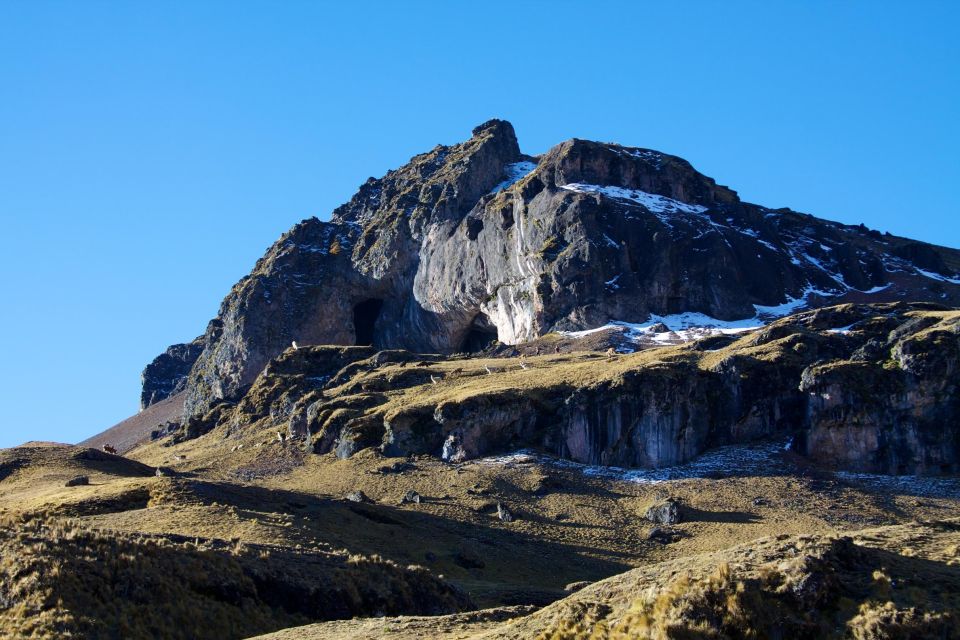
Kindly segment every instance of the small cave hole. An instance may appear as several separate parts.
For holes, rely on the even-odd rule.
[[[491,323],[485,314],[479,314],[474,320],[468,330],[459,350],[462,353],[477,353],[483,351],[496,341],[498,340],[498,332],[496,326]]]
[[[353,316],[355,333],[356,338],[355,343],[358,346],[373,346],[375,327],[376,322],[379,317],[383,304],[383,300],[377,299],[368,299],[354,306]]]

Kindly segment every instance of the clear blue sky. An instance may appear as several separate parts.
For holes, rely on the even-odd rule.
[[[495,116],[513,121],[523,150],[536,154],[569,137],[608,140],[675,153],[754,203],[795,209],[956,247],[960,246],[960,126],[960,2],[481,2],[55,2],[8,0],[0,4],[0,252],[3,280],[0,314],[0,447],[36,438],[73,442],[108,427],[138,409],[139,372],[165,346],[200,335],[226,293],[280,233],[305,216],[325,217],[369,176],[378,176],[435,144],[462,141],[476,124]]]

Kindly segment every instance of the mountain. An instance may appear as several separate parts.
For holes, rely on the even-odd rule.
[[[305,220],[283,235],[227,296],[202,337],[166,350],[144,369],[141,412],[76,446],[39,442],[0,451],[0,637],[169,639],[332,638],[960,638],[960,288],[958,251],[746,203],[681,159],[653,151],[572,139],[535,158],[521,154],[511,125],[495,120],[482,125],[462,144],[434,149],[378,180],[371,179],[327,221]]]
[[[454,146],[438,146],[379,179],[370,178],[327,222],[312,218],[299,223],[281,237],[229,293],[203,336],[190,344],[173,346],[144,370],[143,407],[185,389],[186,416],[200,415],[222,400],[235,401],[271,360],[295,341],[300,344],[371,345],[375,348],[446,354],[481,350],[495,340],[512,346],[557,331],[587,330],[617,321],[633,323],[688,313],[708,324],[740,320],[768,320],[796,310],[847,302],[933,301],[952,306],[960,304],[960,252],[782,209],[773,210],[741,201],[736,192],[701,174],[683,159],[656,151],[572,139],[535,158],[521,153],[511,124],[493,119],[475,129],[470,139]]]

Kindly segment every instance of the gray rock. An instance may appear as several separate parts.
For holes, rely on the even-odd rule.
[[[344,499],[351,502],[360,503],[368,503],[372,502],[365,493],[361,490],[356,490],[347,493],[344,497]]]
[[[65,482],[65,487],[72,487],[86,485],[90,485],[89,476],[77,476]]]
[[[512,522],[515,518],[514,514],[507,505],[502,502],[497,502],[497,513],[498,517],[501,521],[508,522]]]
[[[401,504],[411,503],[418,504],[422,502],[422,497],[417,492],[413,490],[408,490],[403,496],[401,500]]]
[[[453,555],[453,559],[454,563],[463,568],[468,569],[481,569],[485,568],[485,561],[475,553],[466,549],[462,549]]]
[[[377,468],[377,472],[381,474],[400,474],[417,468],[412,464],[407,462],[399,461],[388,465],[383,465]]]
[[[648,520],[656,524],[660,524],[669,525],[678,523],[681,517],[680,510],[680,502],[674,499],[668,498],[654,504],[646,510],[644,517]]]
[[[568,593],[574,593],[583,589],[592,583],[589,581],[578,581],[567,584],[564,588],[564,591]]]
[[[141,374],[142,390],[140,402],[141,410],[168,397],[184,390],[186,386],[187,376],[203,349],[202,336],[189,343],[173,345],[147,365]]]
[[[679,540],[680,536],[676,531],[669,529],[658,527],[654,527],[648,534],[647,538],[648,540],[662,544],[670,544]]]

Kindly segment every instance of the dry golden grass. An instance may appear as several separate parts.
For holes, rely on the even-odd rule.
[[[0,517],[0,632],[7,637],[42,638],[237,638],[313,620],[404,612],[443,613],[472,606],[469,600],[419,567],[402,567],[378,557],[301,551],[232,541],[174,538],[117,532],[87,527],[80,520],[33,514]]]

